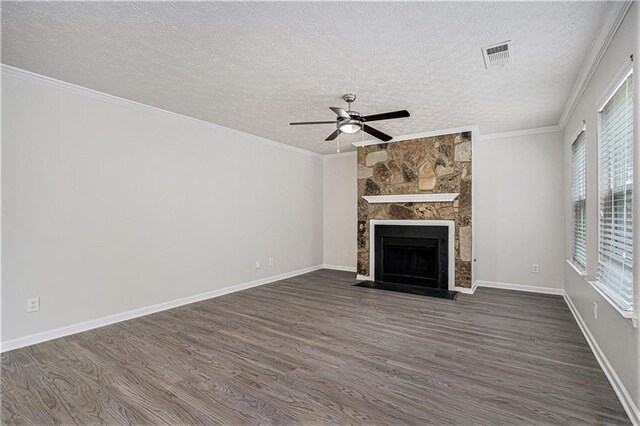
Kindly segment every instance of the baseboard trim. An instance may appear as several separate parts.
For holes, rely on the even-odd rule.
[[[136,309],[75,324],[0,342],[0,352],[4,352],[82,332],[166,310],[200,301],[217,297],[300,275],[321,269],[325,265],[316,265],[311,267],[301,269],[215,290]]]
[[[329,264],[324,264],[322,265],[324,269],[338,270],[339,271],[356,272],[356,267],[354,266],[345,266]]]
[[[559,288],[547,287],[534,286],[518,284],[497,282],[489,281],[484,281],[478,280],[476,282],[478,287],[482,287],[512,290],[528,292],[545,294],[560,295],[564,295],[564,290]]]
[[[457,291],[464,294],[474,294],[478,286],[478,282],[476,279],[472,285],[472,287],[470,288],[463,287],[457,286],[454,287],[454,291]]]
[[[640,411],[629,394],[624,385],[594,338],[580,314],[567,293],[563,291],[563,297],[591,349],[601,368],[605,374],[627,414],[631,422],[636,426],[640,425]]]

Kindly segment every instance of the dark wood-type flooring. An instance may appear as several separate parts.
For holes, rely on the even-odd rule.
[[[2,354],[1,387],[3,423],[78,424],[108,423],[113,424],[258,424],[475,424],[626,423],[630,422],[561,297],[482,288],[473,295],[462,294],[455,301],[356,287],[352,273],[323,270]]]

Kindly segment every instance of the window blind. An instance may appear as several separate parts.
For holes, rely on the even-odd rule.
[[[582,271],[586,271],[586,165],[585,132],[582,130],[572,145],[572,197],[573,219],[573,237],[572,260],[576,267]]]
[[[633,75],[629,74],[600,112],[599,157],[599,205],[600,209],[599,228],[599,248],[597,280],[604,292],[624,310],[632,311],[633,307],[633,272],[632,267],[633,245],[632,235],[633,231],[632,199],[633,195],[633,161],[632,150],[633,110],[632,100],[633,96]]]

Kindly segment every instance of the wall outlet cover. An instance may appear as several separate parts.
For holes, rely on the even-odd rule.
[[[39,311],[40,308],[39,297],[35,297],[27,299],[27,312],[34,312]]]

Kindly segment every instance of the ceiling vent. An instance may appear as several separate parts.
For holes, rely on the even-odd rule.
[[[511,41],[507,41],[505,42],[489,46],[482,48],[483,56],[486,69],[503,66],[512,62],[512,54]]]

